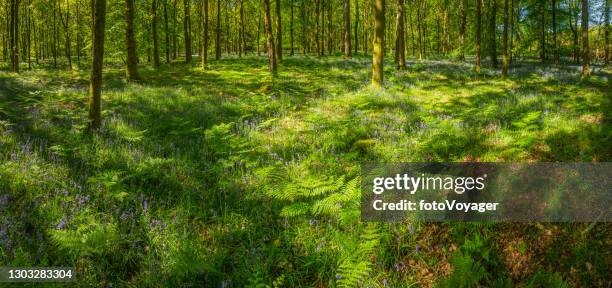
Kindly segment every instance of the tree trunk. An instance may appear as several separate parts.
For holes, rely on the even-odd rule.
[[[496,32],[497,28],[496,24],[497,6],[497,1],[495,0],[491,0],[491,13],[489,21],[490,39],[490,55],[491,65],[493,69],[496,69],[498,65],[497,64],[497,55],[496,36]]]
[[[279,64],[282,60],[282,26],[281,5],[281,0],[276,0],[275,14],[276,30],[276,43],[275,56],[277,57],[277,61]]]
[[[333,27],[332,22],[333,17],[332,0],[327,1],[328,6],[327,17],[328,21],[327,25],[327,39],[328,55],[332,56],[333,51],[332,30]]]
[[[102,78],[102,74],[104,50],[106,0],[92,0],[94,9],[93,14],[93,37],[92,70],[89,92],[89,108],[88,115],[90,123],[89,128],[93,130],[99,128],[101,124],[101,98]]]
[[[359,0],[355,0],[355,11],[354,18],[355,16],[354,27],[354,54],[357,54],[358,52],[358,36],[359,20],[358,22],[359,16]]]
[[[178,0],[174,0],[173,3],[173,31],[172,35],[173,41],[173,59],[176,60],[177,58],[178,51],[177,42],[178,31],[177,30],[177,6]]]
[[[404,27],[404,0],[398,0],[397,15],[398,22],[397,29],[397,39],[396,52],[398,55],[398,66],[400,70],[404,69],[406,65],[405,58],[405,45],[404,34],[405,36]]]
[[[476,0],[476,17],[476,50],[476,66],[475,68],[476,72],[480,72],[481,66],[481,22],[482,14],[481,12],[482,0]]]
[[[242,51],[246,56],[246,41],[245,32],[244,3],[245,0],[240,0],[240,6],[239,10],[240,18],[240,41],[239,45],[241,45],[241,49],[238,50]]]
[[[19,54],[19,0],[11,0],[10,7],[11,12],[10,31],[10,47],[11,71],[19,73],[19,65],[20,61]]]
[[[221,58],[221,9],[221,5],[220,0],[217,0],[216,30],[215,52],[215,59],[218,60]]]
[[[270,7],[269,0],[263,0],[264,6],[264,21],[266,41],[268,53],[269,63],[269,71],[275,75],[277,68],[274,43],[275,43],[273,38],[272,31],[270,15]]]
[[[509,40],[508,42],[509,34],[509,22],[509,0],[504,0],[504,11],[503,22],[504,20],[503,29],[503,45],[504,47],[502,63],[502,77],[506,78],[508,74],[509,58]]]
[[[460,0],[460,16],[459,35],[460,45],[459,56],[459,60],[463,61],[464,59],[465,61],[465,42],[466,22],[467,18],[466,13],[466,1],[468,0]]]
[[[344,57],[346,61],[352,57],[351,50],[351,34],[350,27],[351,29],[350,12],[350,0],[344,0],[344,21],[345,25],[344,34]]]
[[[202,58],[202,68],[206,70],[208,63],[208,39],[209,41],[208,25],[209,21],[208,16],[208,0],[203,0],[204,17],[203,30],[203,37]]]
[[[169,28],[168,20],[167,5],[166,1],[163,1],[164,9],[164,16],[165,36],[165,51],[166,63],[169,64],[170,62],[170,53]]]
[[[383,71],[383,57],[385,26],[385,0],[375,0],[374,5],[375,23],[373,47],[372,75],[372,85],[376,87],[381,87],[383,83],[384,76]]]
[[[541,15],[540,22],[540,58],[541,62],[546,60],[546,43],[545,22],[545,16],[544,1],[542,1],[540,5],[540,17]]]
[[[315,6],[316,4],[315,19],[315,31],[316,47],[318,56],[321,56],[321,50],[320,46],[321,46],[319,35],[320,26],[319,23],[319,18],[321,9],[320,8],[320,2],[323,0],[316,0]]]
[[[185,52],[185,61],[186,63],[190,63],[192,58],[192,49],[191,44],[192,46],[191,37],[191,32],[190,9],[190,5],[189,0],[184,0],[184,30]]]
[[[152,18],[151,26],[153,42],[153,66],[157,68],[160,64],[159,49],[158,45],[157,32],[157,0],[152,0],[151,8]]]
[[[138,60],[134,28],[134,0],[126,0],[126,10],[125,14],[126,20],[126,45],[127,49],[126,72],[126,79],[128,82],[131,81],[138,80],[139,78],[137,67]]]
[[[256,40],[257,52],[257,56],[261,56],[260,45],[260,39],[261,21],[261,13],[258,13],[258,23],[257,36]]]
[[[557,31],[556,10],[556,0],[551,0],[552,8],[552,17],[553,47],[554,62],[557,64],[559,63],[559,54],[557,40]]]
[[[610,58],[609,31],[609,25],[610,19],[609,21],[610,9],[610,1],[612,0],[605,0],[605,6],[604,10],[605,16],[604,15],[605,21],[604,19],[605,23],[604,29],[605,29],[604,33],[604,37],[605,53],[604,52],[605,58],[605,65],[609,65]]]
[[[581,23],[582,29],[582,40],[583,52],[582,50],[583,56],[583,62],[582,73],[583,77],[589,77],[591,72],[590,71],[590,54],[589,41],[588,32],[589,26],[588,22],[589,16],[589,5],[588,0],[582,0],[582,19]]]
[[[293,0],[291,0],[290,3],[290,55],[293,56],[294,54],[294,5]]]

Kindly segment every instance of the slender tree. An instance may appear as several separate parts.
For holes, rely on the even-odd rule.
[[[489,21],[490,43],[490,56],[491,64],[492,68],[496,69],[498,65],[497,59],[497,55],[496,34],[497,26],[496,22],[497,10],[497,0],[491,0],[490,4],[491,8]]]
[[[170,33],[168,21],[167,2],[167,0],[161,0],[163,1],[164,15],[165,36],[165,49],[166,63],[169,64],[170,62],[170,46],[169,35]]]
[[[405,58],[405,45],[404,34],[405,36],[404,27],[404,0],[398,0],[397,5],[397,31],[396,29],[397,37],[396,53],[398,56],[398,67],[400,70],[404,69],[406,65]]]
[[[10,48],[11,70],[14,72],[19,72],[19,65],[20,61],[19,56],[19,0],[11,0],[10,5],[10,12],[11,12],[9,32],[10,36]]]
[[[590,53],[588,32],[589,26],[588,22],[589,16],[589,5],[588,0],[582,0],[582,18],[581,22],[582,30],[582,46],[583,60],[582,73],[583,77],[589,77],[591,72],[590,69]]]
[[[293,56],[294,54],[294,5],[293,0],[291,0],[290,3],[290,55]]]
[[[476,64],[475,68],[476,72],[480,72],[481,66],[481,21],[482,15],[481,11],[482,7],[482,0],[476,0]]]
[[[544,2],[546,1],[541,1],[539,6],[540,12],[540,60],[545,62],[546,58],[546,40],[545,19],[545,6]]]
[[[502,70],[502,77],[506,78],[508,74],[509,62],[509,0],[504,0],[504,4],[503,25],[503,49]]]
[[[359,0],[355,0],[355,10],[354,19],[355,17],[354,24],[354,49],[354,54],[357,54],[358,52],[358,42],[359,36],[358,38],[359,20]]]
[[[281,4],[281,0],[276,0],[275,14],[276,30],[276,43],[275,56],[277,57],[277,61],[279,64],[282,60],[282,25]]]
[[[218,60],[221,58],[221,8],[221,4],[220,0],[217,0],[216,30],[215,52],[215,59]]]
[[[202,58],[202,68],[206,70],[208,63],[208,37],[209,39],[208,28],[209,21],[208,16],[209,18],[208,11],[208,0],[203,0],[203,8],[204,12],[203,13],[204,17],[203,30],[203,37]]]
[[[93,21],[92,34],[93,38],[92,45],[92,71],[90,83],[88,105],[89,103],[88,115],[90,123],[89,128],[93,130],[99,128],[101,124],[101,99],[102,77],[102,72],[104,52],[105,21],[106,15],[106,0],[92,0],[93,16]]]
[[[344,29],[344,56],[345,60],[349,59],[352,57],[351,50],[351,34],[350,27],[351,29],[350,12],[351,14],[350,7],[350,0],[344,0]]]
[[[240,0],[239,14],[240,28],[239,34],[240,38],[239,45],[239,51],[244,52],[245,56],[246,54],[246,45],[245,28],[244,7],[244,1],[246,0]]]
[[[384,40],[385,28],[385,0],[374,0],[374,31],[373,50],[372,73],[372,85],[376,87],[381,87],[383,83],[384,74],[383,73]]]
[[[604,19],[605,24],[604,27],[604,43],[605,47],[604,50],[605,64],[609,66],[610,56],[609,34],[610,26],[610,18],[609,20],[610,14],[610,1],[612,0],[604,0],[605,1],[604,14],[605,12]]]
[[[157,68],[160,64],[159,49],[158,45],[157,30],[157,0],[152,0],[151,5],[151,27],[153,47],[153,66]]]
[[[557,39],[557,24],[556,13],[557,7],[556,0],[551,0],[552,12],[552,18],[553,48],[553,53],[554,61],[557,65],[559,62],[559,55]]]
[[[191,44],[192,46],[191,35],[191,26],[190,9],[190,5],[189,0],[185,0],[183,1],[184,7],[184,31],[185,51],[185,62],[187,63],[191,62],[192,56],[192,49]]]
[[[465,60],[465,43],[466,21],[466,1],[468,0],[460,0],[460,14],[459,35],[459,40],[460,44],[459,55],[459,60]]]
[[[134,6],[134,0],[126,0],[126,10],[125,14],[126,26],[126,45],[127,49],[126,72],[126,78],[128,82],[131,81],[138,80],[139,78],[137,67],[138,60],[136,44],[135,38],[134,23],[134,15],[135,11]]]
[[[276,58],[275,53],[274,41],[272,33],[272,28],[270,16],[270,5],[269,0],[263,0],[264,12],[264,20],[266,43],[267,48],[268,52],[269,64],[269,69],[271,73],[275,74],[277,70]]]

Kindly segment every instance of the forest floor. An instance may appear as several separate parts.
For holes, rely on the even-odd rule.
[[[368,224],[359,222],[359,181],[360,162],[486,161],[491,162],[602,162],[612,160],[612,146],[610,70],[598,68],[589,80],[579,80],[579,67],[559,68],[527,62],[517,63],[505,81],[494,71],[473,72],[471,64],[448,61],[409,61],[409,67],[401,72],[387,64],[384,89],[370,88],[370,58],[343,61],[340,57],[285,57],[277,77],[270,79],[265,58],[249,57],[213,61],[208,70],[176,62],[157,69],[140,66],[141,82],[125,84],[123,66],[106,66],[102,99],[103,125],[97,134],[86,134],[88,74],[85,70],[37,69],[16,74],[0,71],[0,212],[0,262],[16,267],[41,266],[75,266],[80,273],[80,283],[103,287],[176,285],[180,282],[209,287],[240,287],[264,283],[276,287],[310,286],[323,287],[357,283],[373,287],[474,285],[503,287],[524,286],[611,286],[612,251],[609,224],[560,224],[430,223]]]

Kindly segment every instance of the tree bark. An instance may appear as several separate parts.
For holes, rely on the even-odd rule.
[[[127,50],[126,71],[126,79],[128,82],[131,81],[138,80],[139,78],[137,67],[138,60],[135,37],[134,26],[134,0],[126,0],[126,10],[125,14],[126,24],[126,46]]]
[[[209,21],[208,16],[209,18],[208,11],[208,0],[203,0],[204,19],[203,32],[203,37],[202,58],[202,68],[206,70],[208,63],[208,42],[209,38],[208,27]]]
[[[404,34],[405,36],[404,27],[404,0],[398,0],[397,15],[397,38],[396,53],[398,56],[398,67],[401,71],[406,67],[405,57],[405,45]]]
[[[215,59],[218,60],[221,58],[221,19],[221,5],[220,0],[217,0],[216,31],[215,52]]]
[[[502,63],[502,77],[506,78],[508,74],[509,62],[509,26],[509,0],[504,0],[504,13],[503,22],[504,20],[503,29],[503,43],[504,47]]]
[[[151,28],[152,32],[153,48],[153,66],[157,68],[160,64],[159,49],[158,45],[157,30],[157,0],[152,0],[151,9],[152,17]]]
[[[244,8],[244,1],[246,0],[240,0],[240,6],[239,10],[240,18],[240,41],[239,45],[242,47],[238,50],[241,51],[246,55],[246,46],[245,27]]]
[[[497,50],[496,33],[497,27],[496,23],[497,7],[497,1],[495,0],[491,0],[491,7],[489,23],[490,37],[490,55],[491,65],[494,70],[498,67],[497,58]]]
[[[184,31],[185,51],[185,61],[186,63],[190,63],[192,58],[192,49],[191,32],[190,9],[190,5],[189,0],[185,0],[183,1],[184,5]]]
[[[165,36],[165,49],[166,63],[169,64],[170,62],[170,53],[169,28],[168,20],[167,5],[166,1],[163,1],[164,9],[164,16]]]
[[[559,62],[559,54],[557,40],[557,31],[556,10],[556,0],[551,0],[552,12],[552,17],[553,47],[553,53],[554,61],[557,65]]]
[[[92,71],[90,83],[88,105],[89,128],[92,130],[99,128],[101,124],[101,99],[102,73],[104,50],[106,0],[92,0],[93,4],[93,34]]]
[[[545,16],[544,1],[542,1],[540,5],[540,17],[541,15],[540,22],[540,60],[545,62],[546,58],[546,42],[545,21]]]
[[[344,33],[344,59],[347,60],[351,58],[352,57],[351,44],[351,34],[350,27],[351,29],[350,12],[351,14],[350,7],[350,0],[344,0],[344,22],[345,26]]]
[[[354,54],[357,54],[358,52],[358,36],[359,20],[358,22],[359,16],[359,0],[355,0],[355,11],[354,18],[355,16],[354,25]]]
[[[294,5],[293,0],[291,0],[290,3],[290,55],[293,56],[294,54]]]
[[[374,17],[375,23],[373,47],[372,76],[372,85],[376,87],[381,87],[383,83],[384,78],[383,67],[384,44],[385,24],[385,0],[374,0]]]
[[[610,9],[610,1],[612,0],[604,0],[605,2],[604,14],[605,12],[604,20],[605,24],[604,27],[605,31],[604,32],[604,37],[605,53],[604,51],[605,59],[605,65],[609,65],[610,60],[610,56],[609,33],[610,27],[609,29],[610,23],[609,25],[610,19],[609,21]]]
[[[266,41],[268,53],[269,63],[269,71],[275,75],[277,68],[274,43],[275,43],[273,38],[272,31],[270,15],[270,7],[269,0],[263,0],[264,10],[264,21]]]
[[[279,64],[282,60],[282,25],[281,4],[281,0],[276,0],[275,12],[276,32],[276,43],[275,56],[277,57],[277,61]]]
[[[9,38],[10,44],[10,53],[11,71],[19,73],[19,65],[20,61],[19,56],[19,0],[11,0],[10,5],[11,14],[10,29],[10,34]]]
[[[589,41],[588,32],[589,26],[588,22],[589,14],[589,5],[588,0],[582,0],[582,19],[581,23],[582,29],[582,40],[583,58],[582,73],[583,77],[589,77],[591,73],[590,68],[590,54]]]
[[[466,21],[466,1],[468,0],[460,0],[460,15],[459,36],[460,47],[459,56],[459,60],[463,61],[464,59],[465,61],[465,43]]]
[[[476,66],[475,68],[476,72],[480,72],[481,66],[481,21],[482,15],[481,11],[482,7],[482,0],[476,0],[476,23]]]

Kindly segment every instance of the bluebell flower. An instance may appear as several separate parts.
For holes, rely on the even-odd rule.
[[[60,230],[64,229],[65,226],[67,222],[65,217],[60,220],[60,222],[54,227],[58,230]]]
[[[338,279],[342,279],[343,278],[340,274],[336,274],[335,278]]]
[[[415,249],[415,253],[418,254],[420,252],[421,248],[422,247],[418,244],[416,244]]]

